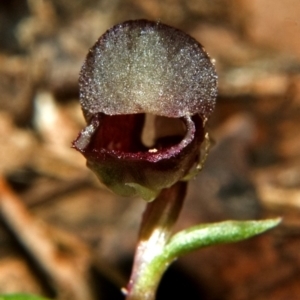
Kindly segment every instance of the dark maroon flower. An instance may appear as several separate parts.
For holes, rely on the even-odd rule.
[[[217,77],[214,66],[202,46],[195,40],[181,31],[160,23],[142,20],[124,22],[115,26],[104,34],[90,50],[80,73],[80,100],[85,117],[89,125],[78,136],[72,145],[87,158],[87,164],[107,187],[119,194],[125,196],[138,195],[147,200],[153,200],[161,190],[184,178],[200,159],[200,147],[204,137],[204,123],[214,109],[217,92]]]

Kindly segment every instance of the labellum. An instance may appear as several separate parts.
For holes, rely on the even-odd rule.
[[[81,70],[79,81],[81,106],[88,124],[73,143],[74,148],[81,152],[87,159],[87,164],[96,174],[102,183],[118,194],[124,196],[138,195],[148,201],[152,200],[164,189],[183,179],[200,160],[200,148],[205,136],[204,123],[213,111],[217,94],[217,75],[213,64],[202,46],[195,40],[181,31],[161,23],[143,20],[123,22],[104,33],[90,50]]]

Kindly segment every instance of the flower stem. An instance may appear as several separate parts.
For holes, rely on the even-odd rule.
[[[147,204],[143,217],[140,229],[131,277],[128,284],[126,292],[126,300],[151,300],[155,299],[156,290],[163,275],[169,264],[162,264],[160,259],[163,253],[165,247],[171,236],[173,226],[177,219],[181,210],[186,192],[187,182],[179,182],[169,188],[163,190],[160,194],[154,201]]]

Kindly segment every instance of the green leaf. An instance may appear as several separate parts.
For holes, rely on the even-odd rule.
[[[0,300],[46,300],[48,299],[39,296],[26,294],[8,294],[6,295],[0,295]]]
[[[188,253],[194,250],[205,247],[218,244],[235,242],[243,240],[259,234],[274,227],[279,224],[281,220],[279,217],[275,219],[271,219],[256,221],[228,221],[217,223],[198,225],[182,231],[174,235],[169,242],[164,250],[164,259],[169,262],[184,254]]]

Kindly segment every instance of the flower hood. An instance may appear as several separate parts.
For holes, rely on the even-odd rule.
[[[102,35],[89,52],[80,73],[79,83],[80,91],[80,101],[88,126],[82,130],[77,139],[73,142],[73,146],[87,158],[87,164],[96,174],[102,183],[118,194],[125,196],[138,195],[149,201],[154,199],[162,189],[170,186],[187,175],[191,169],[200,159],[200,146],[204,139],[204,123],[214,109],[217,92],[217,75],[213,64],[202,46],[195,40],[183,32],[161,23],[142,20],[124,22],[115,26]],[[151,137],[147,140],[147,130]]]

